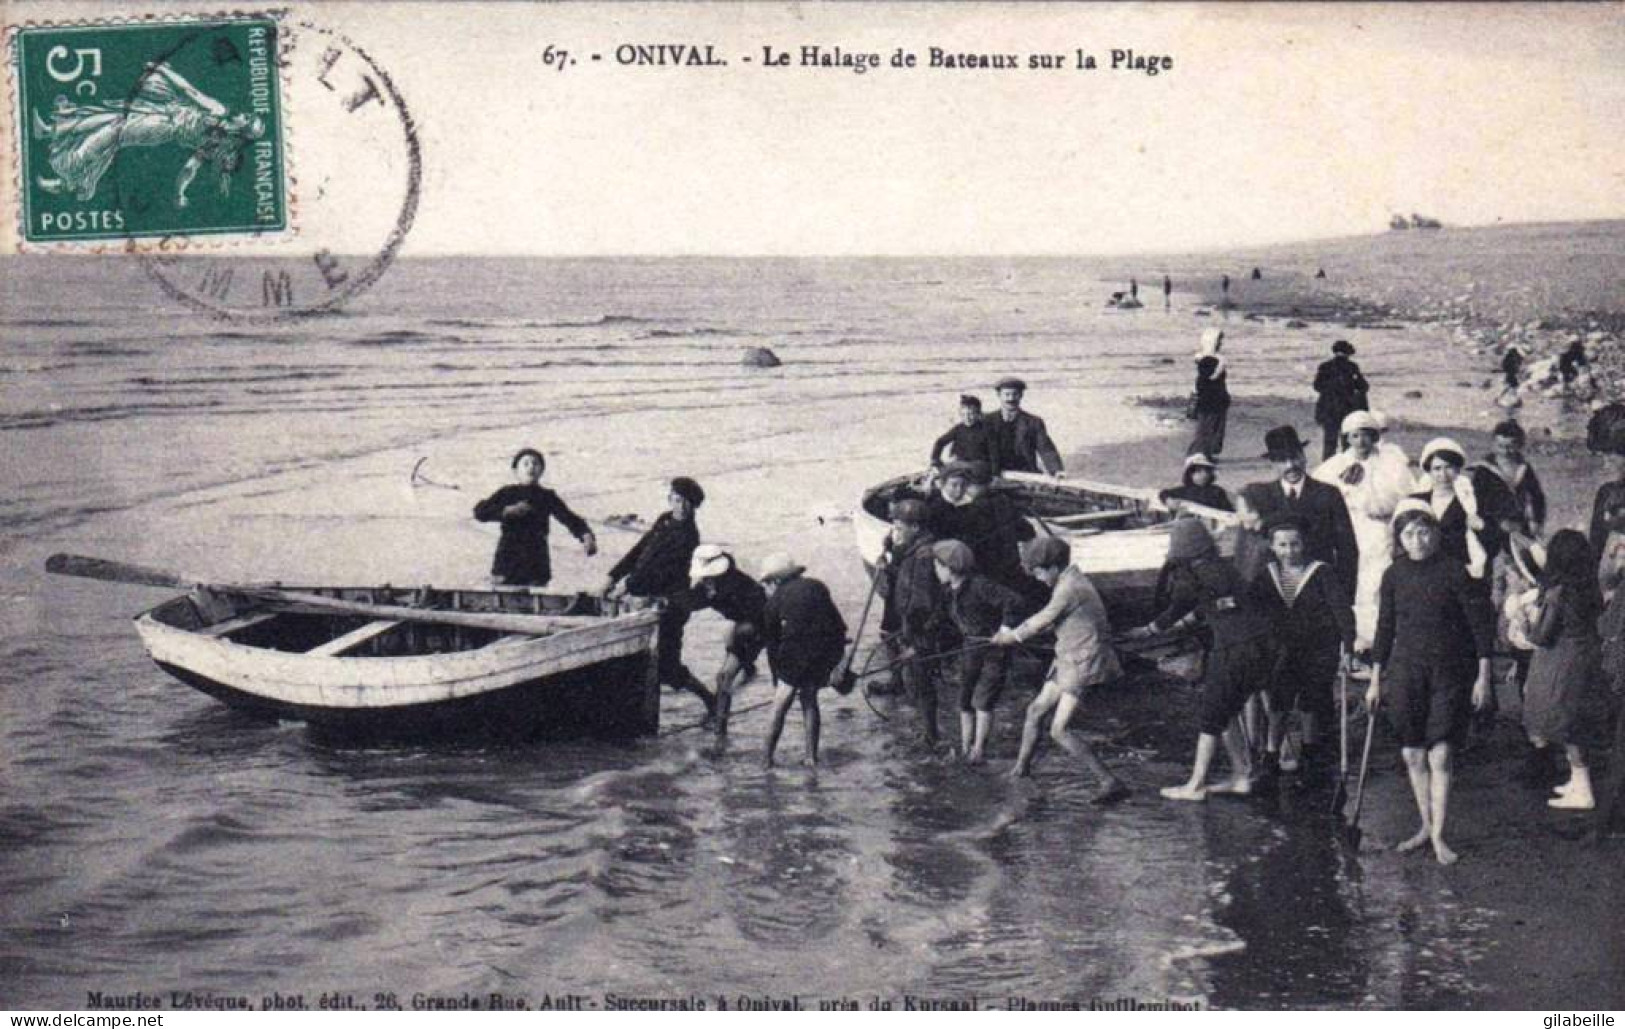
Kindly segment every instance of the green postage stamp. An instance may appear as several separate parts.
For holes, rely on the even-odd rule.
[[[19,27],[12,32],[10,57],[20,162],[18,176],[22,240],[37,244],[115,239],[273,233],[289,229],[289,196],[278,56],[278,23],[269,17]]]

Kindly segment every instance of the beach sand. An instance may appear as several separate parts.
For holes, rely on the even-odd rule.
[[[1318,458],[1319,432],[1313,420],[1312,365],[1330,355],[1291,350],[1273,357],[1302,371],[1302,390],[1284,396],[1274,373],[1262,391],[1249,382],[1247,369],[1259,360],[1246,346],[1247,331],[1259,323],[1295,319],[1320,338],[1334,328],[1358,342],[1357,360],[1373,383],[1372,405],[1390,414],[1393,438],[1413,457],[1428,439],[1448,434],[1474,455],[1488,452],[1489,428],[1510,413],[1496,406],[1498,347],[1517,338],[1540,354],[1581,334],[1600,370],[1617,368],[1621,298],[1596,271],[1606,267],[1617,285],[1621,232],[1618,225],[1580,239],[1613,252],[1595,261],[1568,254],[1563,267],[1587,269],[1585,276],[1550,275],[1549,233],[1536,230],[1485,230],[1467,246],[1453,246],[1464,233],[1396,233],[1374,239],[1169,261],[1177,280],[1201,285],[1185,306],[1194,326],[1220,325],[1242,344],[1232,350],[1230,384],[1234,399],[1219,483],[1232,491],[1272,474],[1261,457],[1263,432],[1274,425],[1294,424]],[[1581,840],[1590,819],[1547,809],[1545,792],[1515,779],[1524,751],[1518,698],[1502,686],[1500,721],[1491,738],[1458,759],[1449,835],[1462,861],[1445,870],[1426,852],[1402,856],[1384,849],[1415,830],[1415,808],[1393,739],[1380,720],[1364,824],[1363,873],[1371,879],[1393,878],[1404,892],[1467,918],[1484,918],[1488,939],[1475,975],[1488,989],[1470,1000],[1471,1007],[1565,1008],[1584,1003],[1616,1008],[1625,1002],[1625,920],[1619,916],[1625,885],[1618,835],[1600,849]],[[1587,526],[1593,492],[1608,476],[1603,459],[1583,447],[1588,403],[1528,392],[1518,418],[1532,434],[1527,450],[1552,503],[1548,529]],[[1139,397],[1138,404],[1157,414],[1163,433],[1128,443],[1082,449],[1068,456],[1068,469],[1089,479],[1147,486],[1173,485],[1194,424],[1183,420],[1184,395]],[[1229,273],[1234,309],[1220,309],[1219,275]],[[1435,341],[1420,352],[1407,340],[1418,330]],[[1312,278],[1317,265],[1327,267],[1330,282]],[[1261,282],[1246,277],[1254,264],[1265,272]],[[1194,727],[1188,725],[1185,761],[1194,742]],[[1603,391],[1615,392],[1618,380],[1610,372]],[[1155,279],[1141,273],[1143,298]]]

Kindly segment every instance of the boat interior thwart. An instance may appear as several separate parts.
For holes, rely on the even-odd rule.
[[[459,589],[208,584],[149,569],[69,555],[55,555],[46,568],[64,574],[190,589],[135,618],[137,630],[152,659],[173,676],[232,706],[260,716],[306,721],[315,727],[350,736],[472,735],[508,739],[545,735],[640,736],[658,731],[659,701],[655,649],[658,609],[632,610],[587,594],[563,595],[528,589]]]
[[[1214,535],[1222,553],[1233,555],[1238,522],[1234,514],[1194,504],[1182,504],[1177,512],[1162,503],[1155,491],[1074,479],[1058,480],[1030,473],[1010,473],[995,480],[991,489],[1013,501],[1039,534],[1053,534],[1069,542],[1074,565],[1088,574],[1105,602],[1115,628],[1124,629],[1144,624],[1156,613],[1158,583],[1167,554],[1171,526],[1176,517],[1199,517]],[[860,553],[871,569],[879,562],[889,530],[886,513],[891,502],[909,497],[924,499],[929,495],[920,475],[890,479],[865,492],[853,524]]]

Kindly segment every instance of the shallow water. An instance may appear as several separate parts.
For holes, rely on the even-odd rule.
[[[1034,784],[1008,784],[1009,732],[983,771],[923,760],[905,743],[906,710],[885,723],[854,697],[825,699],[825,767],[804,772],[794,714],[774,773],[757,767],[766,711],[744,713],[726,748],[693,730],[694,702],[668,694],[662,738],[617,745],[333,747],[297,726],[252,723],[166,677],[145,658],[126,618],[161,599],[150,590],[45,577],[44,555],[66,549],[179,568],[208,578],[452,584],[482,582],[495,534],[468,518],[473,502],[505,481],[511,451],[532,444],[549,453],[548,481],[586,516],[658,512],[668,476],[688,473],[706,484],[701,531],[755,560],[788,548],[831,584],[854,622],[864,591],[845,516],[864,485],[919,466],[965,390],[990,398],[996,376],[1022,374],[1063,451],[1154,431],[1150,414],[1121,404],[1129,394],[1183,394],[1198,323],[1184,310],[1102,311],[1108,287],[1070,260],[404,261],[346,315],[260,329],[200,320],[170,305],[138,269],[91,260],[10,260],[5,266],[0,385],[0,679],[0,1006],[85,1006],[88,993],[207,991],[224,996],[343,991],[365,1004],[416,993],[728,998],[978,998],[980,1003],[1181,998],[1219,1006],[1473,1003],[1473,962],[1493,913],[1453,910],[1448,893],[1380,861],[1362,871],[1338,850],[1317,812],[1161,803],[1153,788],[1178,777],[1185,739],[1158,753],[1109,748],[1137,795],[1108,813],[1088,807],[1088,775],[1051,756]],[[1233,382],[1260,393],[1297,392],[1332,333],[1236,324]],[[558,587],[591,589],[633,536],[604,529],[596,561],[555,536]],[[689,632],[688,661],[703,678],[715,669],[722,625],[707,615]],[[741,350],[772,346],[783,368],[742,368]],[[1393,357],[1424,365],[1428,339]],[[759,683],[736,701],[743,708],[766,698]],[[417,460],[436,486],[409,485]]]

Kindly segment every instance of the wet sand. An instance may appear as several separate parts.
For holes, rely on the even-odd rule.
[[[1599,849],[1581,838],[1590,828],[1590,814],[1560,813],[1545,806],[1548,790],[1524,785],[1517,778],[1525,750],[1517,695],[1501,684],[1501,717],[1491,737],[1458,758],[1449,837],[1462,860],[1450,869],[1437,866],[1428,849],[1402,856],[1389,848],[1415,830],[1415,809],[1395,742],[1379,718],[1359,864],[1361,875],[1407,896],[1395,926],[1404,934],[1424,929],[1429,918],[1480,919],[1486,946],[1472,957],[1474,988],[1462,995],[1462,1006],[1485,1008],[1615,1008],[1625,1004],[1625,868],[1618,834]],[[1481,354],[1444,344],[1448,328],[1436,331],[1440,346],[1419,365],[1409,337],[1422,327],[1407,324],[1405,334],[1367,327],[1358,334],[1358,361],[1374,383],[1372,400],[1395,424],[1389,436],[1414,457],[1427,440],[1442,434],[1458,439],[1472,456],[1488,452],[1490,426],[1507,415],[1486,401]],[[1551,507],[1548,530],[1587,525],[1593,491],[1607,477],[1602,458],[1584,450],[1584,405],[1534,397],[1518,415],[1533,435],[1526,454],[1541,476]],[[1274,425],[1294,424],[1318,457],[1319,437],[1309,385],[1316,356],[1295,349],[1279,358],[1307,369],[1301,396],[1249,392],[1245,368],[1250,356],[1232,360],[1231,387],[1234,396],[1219,483],[1230,490],[1272,476],[1261,456],[1263,432]],[[1145,486],[1174,485],[1193,424],[1182,420],[1183,395],[1141,396],[1134,403],[1155,418],[1162,432],[1130,442],[1082,449],[1068,456],[1068,468],[1089,479]],[[1251,800],[1263,817],[1282,822],[1298,847],[1319,848],[1313,833],[1334,833],[1337,823],[1287,791],[1282,802]],[[1158,724],[1142,711],[1139,731],[1172,760],[1188,762],[1195,738],[1192,697],[1161,708],[1180,717]],[[1227,966],[1246,965],[1252,975],[1271,976],[1269,923],[1251,912],[1238,919],[1248,949],[1212,960],[1219,977]],[[1298,878],[1285,874],[1270,888],[1266,863],[1263,907],[1273,902],[1291,907]],[[1192,321],[1251,329],[1245,308],[1224,312]],[[1357,318],[1348,304],[1315,311],[1342,326]],[[1298,308],[1291,318],[1310,314],[1282,289],[1274,299]],[[1184,688],[1173,679],[1165,684],[1164,700]],[[1102,706],[1134,722],[1114,700]],[[1386,1007],[1394,1000],[1375,997],[1364,1000]],[[1283,1007],[1301,1002],[1284,996]]]

